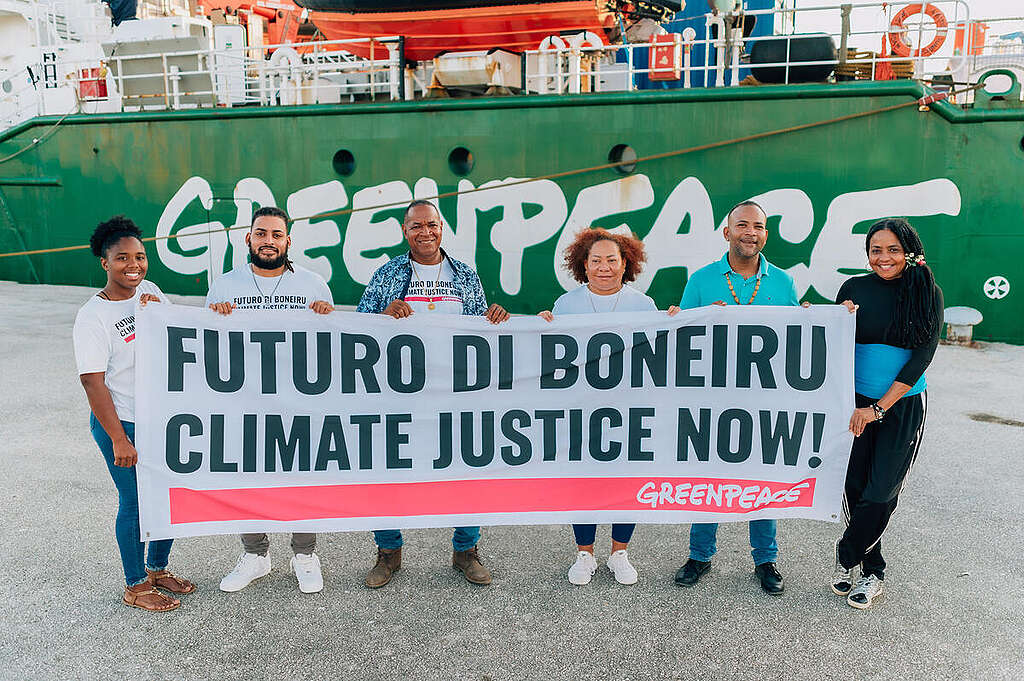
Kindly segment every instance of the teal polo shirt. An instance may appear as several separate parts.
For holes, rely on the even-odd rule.
[[[710,305],[717,301],[722,301],[732,306],[737,303],[730,291],[725,275],[729,274],[736,295],[743,306],[747,304],[754,292],[758,275],[762,279],[756,297],[751,304],[758,305],[793,306],[800,304],[793,278],[786,272],[768,262],[762,253],[759,257],[760,262],[758,274],[746,279],[732,270],[726,253],[721,259],[694,272],[689,276],[679,305],[683,310]]]

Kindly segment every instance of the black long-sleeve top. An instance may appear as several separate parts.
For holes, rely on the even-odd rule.
[[[886,280],[873,273],[850,278],[841,286],[836,299],[837,304],[849,299],[859,306],[856,315],[856,343],[897,345],[887,338],[887,332],[895,312],[898,280]],[[936,328],[935,336],[927,343],[917,348],[910,348],[911,355],[895,380],[912,386],[919,380],[932,360],[938,344],[940,323]],[[934,298],[935,312],[940,321],[943,317],[944,304],[941,289],[936,285]]]

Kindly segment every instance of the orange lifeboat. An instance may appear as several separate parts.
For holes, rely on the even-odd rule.
[[[591,31],[600,35],[615,22],[614,14],[608,10],[606,0],[559,0],[544,2],[517,2],[513,0],[490,0],[408,3],[400,0],[371,2],[348,0],[295,0],[299,4],[311,9],[310,19],[327,39],[335,40],[392,36],[404,36],[405,57],[411,61],[428,60],[443,52],[479,50],[499,48],[515,52],[536,48],[545,37],[565,32]],[[344,49],[363,57],[370,57],[370,43],[357,43]],[[384,58],[387,52],[383,45],[376,43],[374,56]],[[347,11],[324,11],[324,7],[351,10]]]

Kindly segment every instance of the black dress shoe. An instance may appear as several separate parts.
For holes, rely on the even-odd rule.
[[[693,559],[688,559],[685,565],[680,568],[677,572],[674,580],[677,585],[689,587],[695,586],[700,579],[711,567],[711,562],[700,561]]]
[[[784,589],[783,577],[776,567],[775,563],[771,562],[767,562],[755,566],[755,574],[758,578],[761,586],[764,591],[770,594],[781,594]]]

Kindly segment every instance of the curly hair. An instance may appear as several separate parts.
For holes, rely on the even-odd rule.
[[[123,215],[118,215],[98,224],[90,238],[90,248],[95,257],[106,257],[109,248],[125,237],[133,237],[141,241],[142,233],[139,227],[130,219]]]
[[[900,347],[914,348],[926,345],[939,331],[941,321],[935,309],[935,280],[932,272],[924,261],[924,247],[919,235],[905,218],[889,218],[878,221],[871,226],[865,240],[865,250],[870,254],[870,243],[873,236],[880,231],[887,230],[895,235],[904,251],[905,257],[914,256],[921,258],[921,264],[907,264],[898,284],[895,313],[886,334],[887,340]]]
[[[631,233],[627,234],[613,233],[603,228],[587,227],[578,232],[574,240],[565,250],[564,265],[578,283],[584,284],[588,282],[586,274],[586,263],[592,248],[598,241],[611,241],[617,245],[625,265],[622,282],[627,283],[634,281],[642,270],[646,255],[643,242]]]

